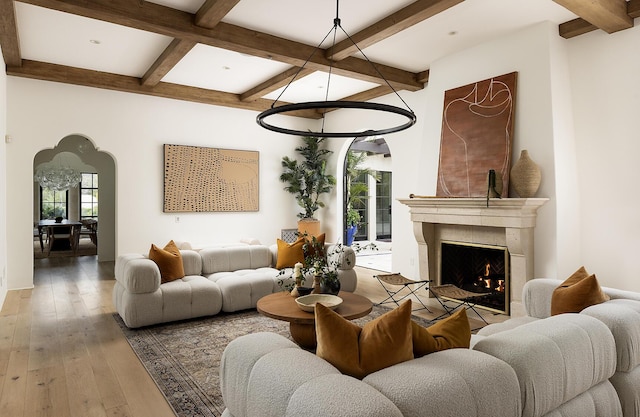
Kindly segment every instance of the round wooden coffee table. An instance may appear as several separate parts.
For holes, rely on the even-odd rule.
[[[258,312],[268,317],[279,320],[290,322],[290,332],[293,340],[305,349],[315,349],[317,344],[315,328],[315,317],[314,313],[306,312],[299,308],[294,299],[288,292],[278,292],[265,296],[258,300],[257,305]],[[369,314],[372,309],[372,302],[365,297],[348,292],[341,292],[337,295],[343,299],[343,303],[339,306],[334,311],[346,319],[351,320],[363,317]]]

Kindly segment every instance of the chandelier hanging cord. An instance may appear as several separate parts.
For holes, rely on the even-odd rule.
[[[346,138],[351,137],[363,137],[380,135],[402,131],[414,125],[416,121],[416,115],[410,107],[372,61],[366,55],[348,33],[343,29],[339,15],[339,0],[336,0],[336,16],[333,22],[333,26],[295,74],[273,102],[270,108],[260,113],[256,119],[257,123],[264,128],[280,133],[303,136],[330,137]],[[274,107],[286,91],[296,79],[318,50],[322,50],[322,45],[333,31],[334,35],[331,50],[335,49],[338,27],[372,67],[378,75],[400,100],[407,109],[385,104],[343,100],[332,101],[328,100],[329,94],[329,87],[333,69],[334,60],[330,59],[328,76],[324,102],[315,101],[292,104],[287,104]],[[400,115],[407,118],[407,123],[383,129],[369,129],[364,131],[342,132],[325,132],[325,115],[329,109],[347,109],[370,110]],[[321,131],[317,132],[282,128],[265,122],[266,117],[297,110],[316,110],[322,113]]]

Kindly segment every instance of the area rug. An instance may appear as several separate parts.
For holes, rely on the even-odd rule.
[[[128,329],[116,313],[113,317],[121,327],[124,334],[132,348],[179,417],[219,417],[225,409],[219,385],[219,366],[222,352],[231,340],[243,335],[256,332],[274,332],[289,338],[289,323],[271,319],[261,315],[255,309],[234,313],[222,313],[214,317],[184,321],[138,329]],[[372,312],[369,316],[353,321],[360,326],[389,310],[375,305]],[[426,326],[430,324],[425,320],[414,316],[413,319]]]
[[[95,256],[97,253],[97,247],[88,239],[80,239],[76,253],[69,249],[67,250],[53,250],[49,254],[45,243],[43,251],[40,247],[39,242],[40,241],[34,240],[34,259],[55,258],[63,257],[86,256]]]

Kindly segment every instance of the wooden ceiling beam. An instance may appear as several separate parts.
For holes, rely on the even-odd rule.
[[[137,77],[126,76],[41,62],[26,60],[22,60],[22,66],[7,66],[7,74],[13,76],[71,84],[123,92],[139,94],[180,100],[256,111],[260,112],[270,108],[272,101],[261,99],[248,102],[240,100],[239,95],[230,93],[162,82],[152,87],[141,85]],[[288,115],[316,119],[321,118],[316,111],[298,111],[288,113]]]
[[[627,13],[627,4],[626,0],[592,0],[588,1],[580,0],[555,0],[553,1],[564,7],[576,15],[608,33],[612,33],[633,27],[633,20]]]
[[[314,70],[303,68],[302,70],[298,67],[293,67],[277,75],[240,95],[240,99],[243,101],[250,101],[258,99],[278,89],[287,85],[294,76],[296,76],[296,81],[314,72]]]
[[[193,14],[152,3],[127,0],[20,0],[26,3],[109,22],[159,34],[269,59],[274,59],[295,66],[302,67],[315,47],[264,33],[221,22],[212,29],[195,26]],[[324,56],[315,55],[306,65],[314,70],[326,71],[333,66],[333,72],[353,78],[380,83],[384,81],[366,60],[350,57],[338,63],[333,63]],[[423,84],[416,81],[414,73],[380,64],[376,64],[380,72],[395,88],[415,91],[423,88]]]
[[[353,42],[357,42],[359,48],[363,49],[389,37],[409,27],[460,3],[465,0],[418,0],[410,5],[390,15],[352,36],[353,41],[345,40],[325,50],[325,57],[329,60],[340,61],[359,51]],[[263,96],[287,84],[282,81],[293,76],[298,69],[289,69],[243,94],[243,99],[249,100]],[[423,84],[426,83],[416,76],[417,81]]]
[[[22,61],[19,43],[15,13],[15,5],[13,0],[0,0],[0,45],[6,66],[18,66],[22,65]]]
[[[554,0],[554,1],[580,17],[580,18],[561,24],[559,29],[561,37],[568,38],[583,34],[599,28],[608,33],[612,33],[633,27],[634,24],[633,19],[638,16],[630,15],[630,10],[638,9],[638,1],[614,0],[592,0],[588,1],[580,0]]]
[[[141,79],[141,84],[145,86],[153,86],[158,84],[162,79],[196,44],[195,42],[183,40],[175,38],[152,65]]]
[[[215,27],[235,6],[241,0],[206,0],[205,2],[196,13],[195,18],[195,24],[202,27],[211,28]]]
[[[338,43],[332,48],[327,48],[326,55],[327,59],[331,59],[338,61],[346,58],[358,52],[358,48],[363,49],[383,40],[406,29],[454,6],[465,0],[418,0],[406,7],[384,18],[370,26],[351,36],[353,41],[346,39]]]
[[[158,84],[162,79],[185,56],[196,44],[196,42],[175,38],[172,42],[152,65],[142,78],[141,82],[143,85],[152,86]],[[208,0],[200,7],[195,16],[195,24],[207,28],[214,28],[222,19],[240,0]]]
[[[581,18],[577,18],[559,25],[559,35],[564,38],[567,39],[587,33],[599,29],[595,26]],[[640,17],[640,0],[629,0],[627,3],[627,14],[634,19]]]

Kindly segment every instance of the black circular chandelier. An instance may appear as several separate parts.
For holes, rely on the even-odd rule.
[[[279,133],[302,136],[313,136],[327,138],[343,138],[377,136],[398,132],[407,129],[416,123],[416,115],[408,105],[358,46],[348,33],[342,27],[338,16],[339,6],[339,0],[336,0],[336,15],[333,26],[313,52],[292,78],[269,108],[258,115],[256,119],[257,123],[264,128]],[[400,100],[406,108],[381,103],[358,101],[338,100],[328,101],[329,87],[332,71],[332,67],[330,64],[325,101],[312,101],[274,106],[280,98],[296,79],[309,61],[322,45],[329,35],[333,32],[333,44],[331,48],[335,47],[337,30],[339,28],[364,57],[386,84]],[[406,118],[406,122],[384,128],[355,131],[327,132],[324,129],[325,116],[328,111],[337,109],[352,109],[381,112],[398,115]],[[300,110],[312,110],[319,111],[322,115],[322,127],[319,131],[289,129],[268,123],[264,120],[271,116]]]

